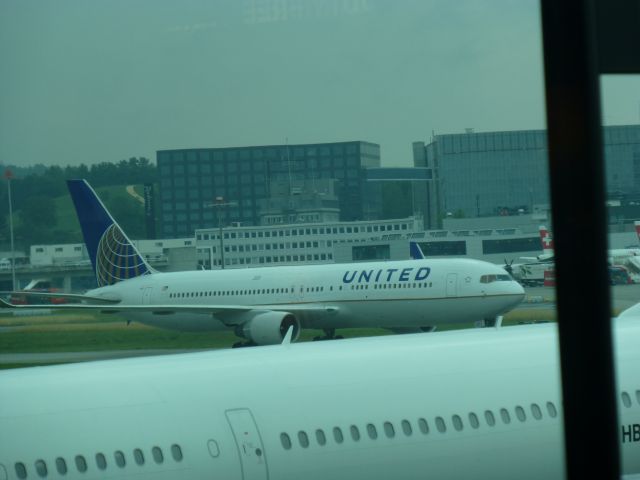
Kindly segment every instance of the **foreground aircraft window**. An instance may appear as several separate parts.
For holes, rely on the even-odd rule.
[[[107,466],[106,459],[105,455],[101,453],[97,453],[95,456],[96,466],[97,464],[98,469],[103,470],[105,470]]]
[[[547,409],[550,416],[550,417],[555,418],[557,415],[557,411],[555,405],[551,402],[547,402]]]
[[[183,456],[182,451],[180,446],[176,444],[175,444],[171,446],[171,450],[173,458],[176,462],[180,462],[183,458]]]
[[[460,431],[463,429],[463,425],[461,417],[457,415],[453,415],[452,418],[452,422],[454,426],[455,430]]]
[[[370,438],[376,440],[378,435],[377,432],[375,425],[371,424],[367,424],[367,431]]]
[[[426,435],[427,434],[429,433],[429,429],[427,421],[423,418],[419,418],[418,421],[418,425],[421,432]]]
[[[215,440],[210,439],[207,443],[207,446],[210,454],[213,458],[217,458],[220,454],[220,450],[218,444]]]
[[[115,462],[116,460],[116,465],[121,468],[124,468],[126,463],[124,454],[120,451],[116,451],[114,454]]]
[[[56,468],[59,474],[63,475],[67,473],[67,467],[66,462],[63,458],[59,457],[56,460]]]
[[[393,438],[395,435],[395,431],[393,426],[392,423],[388,422],[385,422],[383,428],[384,426],[385,435],[389,438]]]
[[[326,439],[324,431],[320,429],[317,429],[315,433],[316,435],[316,439],[318,443],[318,444],[322,446],[326,444]]]
[[[479,421],[477,416],[475,413],[471,412],[468,416],[469,417],[469,421],[472,427],[472,428],[477,429],[479,426]]]
[[[86,472],[87,470],[87,464],[85,458],[81,455],[79,455],[75,457],[75,463],[77,468],[79,472]]]
[[[20,462],[19,462],[15,464],[15,468],[16,474],[19,479],[26,479],[27,477],[27,473],[26,468],[24,464]]]
[[[142,450],[138,449],[134,449],[134,456],[135,462],[139,465],[143,465],[144,463],[144,456]]]
[[[351,436],[354,441],[359,441],[360,439],[360,433],[358,427],[354,425],[353,424],[350,428],[350,430]]]
[[[412,434],[412,429],[411,425],[409,421],[405,419],[401,423],[403,431],[406,436],[411,436]]]
[[[636,390],[636,401],[637,401],[639,405],[640,403],[640,390]]]
[[[36,460],[35,465],[36,471],[40,477],[46,477],[47,475],[47,468],[46,463],[42,460]]]
[[[300,444],[303,448],[307,448],[309,445],[309,440],[307,434],[303,431],[299,431],[298,434],[298,439]]]
[[[517,418],[522,422],[526,421],[526,415],[524,410],[521,406],[517,406],[515,410]]]
[[[622,392],[622,399],[624,406],[628,408],[631,407],[631,399],[628,393],[626,392]]]
[[[284,449],[289,450],[292,446],[291,441],[289,435],[285,433],[281,433],[280,436],[281,443]]]
[[[486,421],[489,426],[494,426],[495,424],[495,418],[493,412],[489,410],[485,411],[485,419]]]
[[[437,430],[441,433],[445,433],[447,429],[446,426],[446,424],[443,418],[441,417],[436,417],[435,421]]]
[[[344,438],[341,429],[338,427],[334,427],[333,430],[334,440],[335,438],[336,443],[340,444],[342,443]]]
[[[502,408],[501,410],[500,408],[500,413],[502,420],[505,424],[509,424],[511,420],[509,412],[504,408]]]
[[[533,417],[538,420],[540,420],[542,417],[542,413],[540,407],[536,404],[535,403],[531,405],[531,409]]]

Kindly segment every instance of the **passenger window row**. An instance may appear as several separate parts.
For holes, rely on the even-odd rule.
[[[379,283],[381,284],[373,283],[373,290],[384,290],[398,288],[426,288],[433,287],[433,282],[415,282],[413,283]],[[369,290],[369,285],[365,283],[366,284],[360,285],[351,285],[351,290]]]
[[[76,470],[81,473],[87,472],[90,468],[88,461],[83,455],[75,455],[72,465],[68,465],[67,460],[62,457],[57,457],[55,461],[55,466],[56,470],[59,475],[66,475],[74,464]],[[110,462],[105,454],[99,452],[94,455],[95,467],[101,471],[105,471],[110,466]],[[49,475],[49,469],[47,464],[44,459],[39,459],[34,462],[35,473],[38,477],[45,478]],[[127,457],[123,451],[118,450],[113,453],[113,464],[120,468],[125,468],[127,463]],[[163,464],[165,459],[164,451],[159,447],[155,446],[151,448],[151,456],[156,464]],[[24,479],[28,478],[28,470],[26,465],[22,462],[16,462],[14,466],[16,474],[19,479]],[[171,456],[175,462],[181,462],[183,458],[182,448],[177,444],[173,444],[170,448]],[[142,467],[145,463],[145,454],[141,449],[137,448],[132,451],[134,463]]]
[[[189,298],[212,297],[250,295],[273,294],[283,294],[294,293],[294,288],[270,288],[268,289],[234,290],[187,292],[178,292],[169,294],[169,298]],[[432,282],[416,282],[408,283],[392,283],[374,284],[372,289],[422,288],[428,288],[432,287]],[[314,287],[300,287],[300,293],[307,292],[324,292],[325,286],[316,286]],[[351,284],[351,290],[359,290],[368,289],[369,284]],[[340,285],[337,289],[342,290],[344,286]],[[333,286],[330,286],[328,290],[333,291]]]
[[[293,293],[293,289],[287,288],[271,288],[269,289],[239,290],[223,291],[212,291],[188,292],[170,293],[168,298],[183,298],[206,297],[232,296],[243,295],[270,294]],[[308,287],[306,291],[310,291]]]
[[[364,434],[371,440],[376,440],[380,435],[392,440],[400,432],[406,437],[411,437],[415,431],[427,436],[432,431],[428,422],[425,418],[418,418],[415,424],[406,419],[401,420],[399,428],[390,421],[385,421],[380,428],[372,423],[367,423],[362,433],[357,425],[351,425],[347,431],[343,432],[342,428],[337,426],[333,427],[330,435],[336,444],[342,444],[348,435],[354,443],[359,441]],[[456,431],[463,431],[466,421],[473,430],[480,429],[482,418],[487,427],[494,427],[497,422],[497,417],[492,410],[485,410],[482,416],[470,411],[465,420],[461,415],[453,414],[449,422],[442,416],[435,416],[433,422],[436,430],[440,433],[445,433],[451,428]],[[544,408],[533,402],[529,407],[528,412],[523,406],[516,406],[513,410],[516,419],[521,423],[526,422],[529,414],[537,421],[542,420]],[[296,435],[298,445],[303,448],[308,448],[310,444],[310,437],[305,431],[299,430]],[[503,424],[507,425],[512,423],[512,412],[505,408],[501,408],[498,412],[498,417]],[[325,446],[328,436],[323,429],[317,428],[314,433],[316,443],[320,446]],[[283,431],[280,435],[281,446],[286,450],[290,450],[293,446],[292,437],[287,433]],[[549,418],[556,418],[558,414],[557,409],[553,402],[547,402],[544,407]]]
[[[629,408],[632,406],[632,402],[631,395],[625,391],[622,391],[621,395],[621,399],[624,406],[624,407]],[[639,406],[640,404],[640,390],[636,390],[635,393],[636,401]]]

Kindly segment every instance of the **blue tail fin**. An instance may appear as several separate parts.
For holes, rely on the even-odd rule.
[[[111,285],[120,281],[154,272],[109,213],[89,184],[84,180],[68,180],[67,183],[76,211],[96,277],[99,286]]]
[[[411,241],[410,244],[410,255],[412,259],[424,259],[425,257],[418,243],[418,242]]]

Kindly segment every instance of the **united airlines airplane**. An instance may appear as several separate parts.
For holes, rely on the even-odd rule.
[[[83,180],[72,180],[67,182],[77,212],[99,287],[80,297],[86,303],[79,305],[45,305],[50,309],[91,309],[109,313],[120,313],[128,319],[171,329],[194,330],[234,329],[236,334],[254,344],[279,344],[290,326],[294,327],[293,340],[297,340],[301,328],[323,329],[330,338],[338,328],[383,327],[400,331],[428,329],[440,323],[468,322],[499,317],[517,305],[524,297],[524,289],[501,268],[485,262],[467,259],[414,260],[342,264],[268,267],[264,268],[158,273],[150,267],[108,212],[91,187]]]
[[[563,429],[556,325],[536,325],[351,339],[338,342],[289,343],[292,327],[283,345],[22,369],[0,372],[0,479],[55,478],[218,479],[233,480],[398,479],[558,479],[564,477]],[[640,475],[640,317],[635,314],[614,320],[619,419],[618,432],[624,476]]]

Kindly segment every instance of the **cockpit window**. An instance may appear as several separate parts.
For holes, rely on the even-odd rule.
[[[487,275],[482,275],[480,278],[480,283],[490,283],[498,281],[511,281],[512,279],[510,275],[506,274],[491,274]]]

